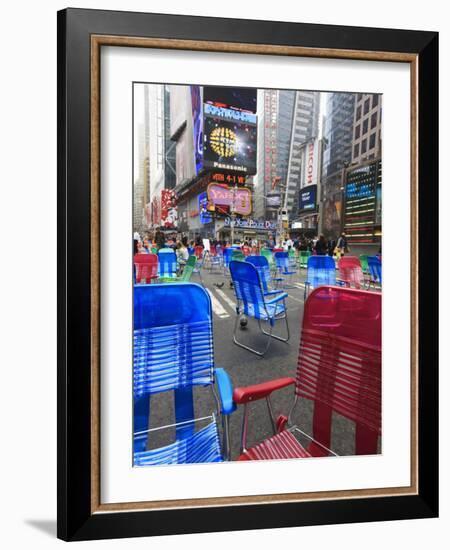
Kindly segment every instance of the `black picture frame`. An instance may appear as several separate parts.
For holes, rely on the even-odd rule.
[[[78,540],[235,530],[437,517],[438,510],[438,213],[438,33],[430,32],[184,16],[78,9],[58,11],[58,457],[58,537],[65,540]],[[349,499],[163,509],[95,513],[92,502],[92,486],[96,481],[92,463],[91,364],[93,352],[91,317],[92,300],[91,199],[91,40],[92,36],[136,37],[301,47],[346,52],[392,52],[415,55],[417,62],[417,242],[412,244],[419,250],[417,261],[418,403],[417,443],[418,453],[418,494]]]

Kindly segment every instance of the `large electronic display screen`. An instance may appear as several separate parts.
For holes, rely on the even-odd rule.
[[[316,210],[317,190],[317,185],[311,185],[300,189],[299,194],[299,210],[301,211]]]
[[[257,107],[257,90],[254,88],[230,87],[209,86],[204,86],[203,96],[204,102],[209,104],[240,111],[247,111],[252,113],[256,113]]]
[[[204,131],[203,164],[205,169],[222,170],[251,175],[256,174],[257,148],[257,129],[255,124],[244,123],[226,119],[225,118],[204,116]]]
[[[257,90],[249,88],[234,88],[205,86],[203,90],[203,166],[204,170],[214,170],[249,175],[256,174],[257,146],[257,117],[256,113],[257,101]]]

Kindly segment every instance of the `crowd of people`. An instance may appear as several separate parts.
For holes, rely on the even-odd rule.
[[[338,258],[349,252],[348,242],[344,232],[336,239],[327,239],[322,235],[311,237],[285,235],[283,239],[276,241],[270,236],[261,240],[256,239],[240,240],[233,243],[225,240],[210,239],[210,245],[215,249],[219,247],[226,248],[237,243],[240,247],[257,248],[266,247],[270,249],[278,248],[287,251],[293,249],[297,251],[308,251],[313,254],[334,256]],[[189,248],[193,249],[196,246],[203,246],[203,240],[199,235],[189,241],[187,236],[174,233],[170,235],[158,230],[153,233],[147,233],[143,236],[136,232],[134,234],[134,254],[146,254],[157,251],[163,248],[173,248],[180,264],[185,264],[189,256]]]

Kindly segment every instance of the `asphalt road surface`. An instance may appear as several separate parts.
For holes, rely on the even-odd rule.
[[[298,355],[300,331],[303,313],[305,269],[293,276],[290,287],[286,289],[289,296],[286,300],[290,333],[288,344],[274,339],[263,359],[233,343],[233,329],[236,316],[234,291],[230,286],[230,279],[219,272],[211,273],[206,269],[202,269],[203,285],[211,296],[213,313],[215,366],[224,368],[231,378],[234,387],[246,386],[286,376],[295,377]],[[247,442],[247,449],[273,433],[265,399],[250,404],[249,428]],[[350,455],[354,453],[354,427],[352,423],[337,415],[333,417],[332,434],[332,450],[340,455]],[[150,427],[171,425],[174,421],[174,405],[172,392],[152,396]],[[196,419],[207,416],[215,410],[215,402],[210,387],[194,389],[194,401]],[[231,459],[236,460],[240,453],[240,447],[243,407],[241,406],[230,416]],[[246,329],[238,329],[238,338],[243,340],[251,346],[261,349],[265,345],[266,337],[262,335],[255,320],[249,317]],[[294,399],[294,387],[290,386],[272,394],[272,405],[276,417],[280,414],[288,414]],[[311,434],[312,404],[306,400],[299,400],[294,412],[293,419],[302,430]],[[154,448],[173,441],[174,430],[152,432],[148,448]],[[275,330],[284,333],[285,327],[284,321],[278,321]],[[191,280],[199,283],[198,274],[194,274]],[[224,283],[220,289],[215,285]]]

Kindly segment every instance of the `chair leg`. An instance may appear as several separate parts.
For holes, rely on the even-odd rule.
[[[264,334],[268,335],[266,345],[263,351],[259,351],[238,341],[236,334],[240,318],[240,314],[237,314],[236,317],[233,334],[233,340],[235,344],[259,356],[259,357],[263,357],[268,350],[272,339],[272,332],[273,328],[271,325],[271,329],[270,333],[264,332]]]
[[[289,341],[290,335],[289,327],[288,322],[287,313],[286,311],[282,318],[281,316],[275,320],[280,320],[284,319],[285,321],[286,327],[286,331],[287,335],[286,338],[273,334],[272,331],[273,329],[271,324],[271,329],[270,333],[266,332],[263,328],[259,319],[258,321],[259,327],[261,331],[262,332],[266,335],[270,334],[271,338],[273,338],[283,342],[286,343]]]

